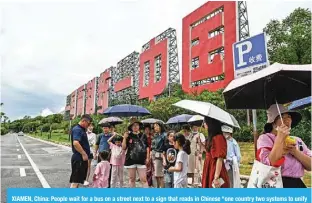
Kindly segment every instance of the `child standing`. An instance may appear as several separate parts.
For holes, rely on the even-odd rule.
[[[122,149],[122,145],[123,137],[116,134],[114,134],[108,141],[108,145],[109,143],[111,151],[111,155],[110,164],[112,165],[111,180],[111,188],[122,188],[123,186],[123,171],[125,159],[125,150]],[[112,139],[114,139],[114,143],[113,144]]]
[[[177,156],[177,151],[174,147],[174,131],[169,131],[165,143],[164,149],[163,164],[165,171],[164,175],[165,177],[165,188],[173,188],[173,172],[168,172],[168,169],[173,166],[175,166],[175,164]]]
[[[175,143],[174,142],[174,147],[178,150],[179,150],[177,157],[177,159],[174,167],[171,167],[167,170],[170,172],[174,172],[174,188],[186,188],[188,183],[187,181],[188,163],[188,156],[191,152],[190,145],[190,141],[186,139],[184,135],[182,134],[177,134],[174,139]]]
[[[108,188],[109,184],[108,183],[110,171],[111,167],[109,161],[108,163],[109,157],[109,152],[107,151],[103,151],[99,153],[99,156],[101,160],[101,162],[97,164],[93,177],[93,182],[91,185],[91,187],[96,188]]]

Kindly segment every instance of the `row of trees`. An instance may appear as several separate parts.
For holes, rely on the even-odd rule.
[[[281,21],[277,20],[271,20],[264,29],[268,37],[268,49],[270,64],[277,62],[287,64],[311,64],[311,12],[309,9],[297,8],[291,14]],[[183,92],[179,84],[172,88],[170,97],[161,97],[150,103],[146,101],[135,102],[150,110],[154,118],[157,118],[166,121],[173,116],[184,113],[192,113],[173,106],[172,104],[183,99],[190,99],[202,101],[208,101],[225,110],[225,105],[221,90],[214,92],[205,91],[200,93],[186,94]],[[1,111],[1,120],[5,122],[1,127],[1,134],[4,134],[2,129],[27,132],[38,131],[48,132],[55,131],[61,131],[67,133],[70,125],[74,125],[78,123],[80,118],[78,117],[71,121],[72,122],[63,120],[63,116],[59,114],[52,115],[45,117],[38,116],[34,118],[26,116],[22,119],[6,123],[8,119]],[[240,141],[253,141],[252,131],[252,127],[247,124],[246,111],[240,110],[229,110],[230,113],[234,115],[242,127],[240,131],[235,131],[234,136]],[[311,107],[300,111],[303,116],[303,119],[299,126],[293,129],[293,134],[302,138],[307,144],[311,144]],[[260,134],[266,121],[266,114],[264,110],[257,111],[257,126],[258,132]],[[102,115],[92,115],[95,127],[94,132],[100,133],[101,129],[98,123],[104,116]],[[122,132],[126,129],[127,121],[117,127],[118,132]]]
[[[171,105],[183,99],[188,99],[202,101],[208,101],[225,110],[225,105],[221,90],[216,92],[211,92],[205,91],[199,94],[187,94],[183,92],[180,85],[175,85],[172,97],[164,97],[147,104],[141,104],[144,106],[152,113],[152,116],[147,116],[160,119],[166,122],[169,118],[184,113],[191,114],[193,113]],[[14,121],[9,124],[7,124],[9,129],[16,132],[21,131],[28,133],[31,132],[45,132],[56,131],[59,133],[67,134],[71,125],[72,126],[77,125],[81,117],[77,117],[71,121],[67,121],[63,120],[63,115],[59,114],[56,114],[45,117],[38,116],[34,118],[26,116],[22,119]],[[242,128],[234,132],[235,138],[239,141],[253,141],[252,127],[247,124],[246,110],[227,110],[238,120]],[[293,129],[293,134],[304,139],[305,143],[311,143],[311,108],[307,108],[300,111],[303,116],[303,119],[299,126]],[[257,125],[258,133],[261,134],[266,120],[266,114],[265,110],[259,110],[257,113],[258,120]],[[94,122],[95,130],[94,128],[95,133],[101,133],[101,128],[98,124],[100,120],[105,117],[102,115],[92,115]],[[126,119],[124,124],[117,126],[117,132],[123,133],[126,129],[128,122]]]

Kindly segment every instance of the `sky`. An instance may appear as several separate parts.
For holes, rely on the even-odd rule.
[[[182,33],[182,18],[206,2],[206,0],[133,0],[76,1],[72,0],[62,1],[58,0],[54,1],[0,1],[0,28],[1,100],[4,104],[2,111],[12,120],[24,117],[25,115],[36,116],[45,109],[57,112],[64,108],[66,96],[77,88],[102,72],[135,50],[141,52],[141,46],[171,26],[177,30],[180,69],[181,69]],[[250,35],[261,33],[266,24],[272,19],[283,19],[298,7],[311,8],[311,1],[247,1]]]

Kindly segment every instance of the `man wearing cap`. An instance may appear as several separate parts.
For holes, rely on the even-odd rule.
[[[101,124],[103,131],[97,138],[95,145],[94,157],[95,161],[97,159],[99,164],[101,162],[100,158],[97,156],[100,152],[105,151],[110,151],[110,146],[108,142],[108,141],[112,136],[111,132],[110,134],[110,129],[111,125],[108,123],[105,123]],[[109,182],[109,188],[110,186],[111,170],[110,172],[109,179],[108,184]]]
[[[239,169],[239,164],[241,159],[241,155],[239,146],[237,142],[232,136],[233,132],[232,128],[224,124],[221,128],[224,136],[226,138],[227,142],[227,155],[226,160],[224,160],[227,171],[230,181],[230,187],[233,188],[241,188],[240,178]]]
[[[90,147],[87,134],[86,135],[86,130],[92,122],[92,118],[88,115],[87,114],[82,116],[80,121],[78,125],[74,126],[71,132],[72,148],[73,156],[72,154],[71,163],[72,172],[70,178],[71,188],[78,188],[79,184],[83,184],[86,179],[88,168],[88,160],[90,157]]]

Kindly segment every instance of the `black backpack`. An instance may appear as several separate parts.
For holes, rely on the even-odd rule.
[[[138,162],[142,161],[142,157],[144,157],[143,161],[144,160],[145,162],[146,157],[147,149],[146,151],[146,146],[143,141],[142,137],[146,135],[142,134],[141,135],[141,136],[132,143],[133,147],[130,152],[130,157],[132,161]]]

